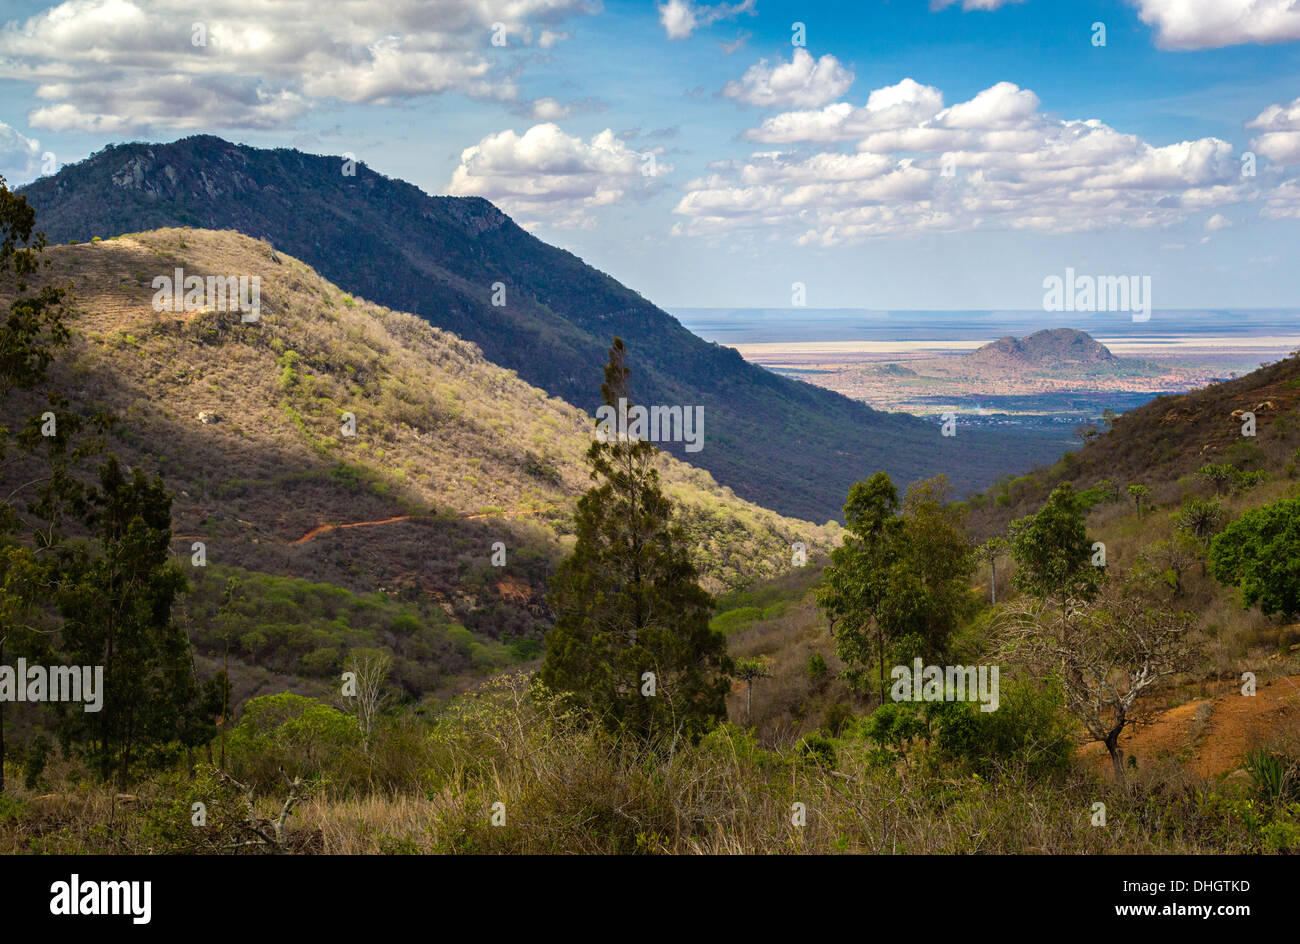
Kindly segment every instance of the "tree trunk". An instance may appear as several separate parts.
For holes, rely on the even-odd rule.
[[[1111,759],[1117,784],[1125,785],[1125,773],[1123,763],[1123,752],[1118,746],[1118,740],[1123,728],[1122,723],[1112,729],[1105,738],[1104,743]]]
[[[752,721],[752,689],[753,681],[751,678],[747,684],[747,700],[746,707],[747,725]]]
[[[991,565],[991,604],[996,605],[996,560],[992,558],[990,559]]]

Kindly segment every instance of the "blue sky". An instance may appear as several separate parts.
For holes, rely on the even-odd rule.
[[[35,179],[50,162],[73,162],[114,141],[171,139],[204,131],[251,144],[355,155],[372,167],[436,193],[481,193],[544,239],[568,248],[663,306],[789,306],[792,282],[804,283],[809,307],[918,308],[1035,308],[1042,304],[1042,279],[1071,267],[1082,273],[1150,275],[1156,308],[1298,306],[1294,274],[1300,259],[1300,15],[1287,0],[1157,0],[1090,3],[984,0],[829,3],[548,0],[208,0],[3,0],[0,13],[0,171],[14,184]],[[796,21],[805,25],[806,47],[790,42]],[[1244,152],[1255,153],[1255,175],[1242,174]],[[1093,44],[1097,21],[1105,25],[1105,46]],[[195,46],[195,24],[202,24],[206,45]]]

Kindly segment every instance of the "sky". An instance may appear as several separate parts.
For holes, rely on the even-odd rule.
[[[1066,274],[1149,277],[1156,309],[1300,307],[1300,3],[1295,0],[857,0],[853,3],[530,0],[0,0],[0,174],[18,186],[114,143],[211,133],[245,144],[354,156],[380,173],[410,181],[431,194],[483,195],[540,238],[568,249],[663,307],[787,307],[800,283],[807,307],[884,309],[1035,309],[1043,305],[1045,279]]]

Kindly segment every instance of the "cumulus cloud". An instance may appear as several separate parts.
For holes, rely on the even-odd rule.
[[[509,129],[486,137],[463,151],[448,188],[449,195],[478,195],[495,202],[529,229],[541,224],[559,228],[587,228],[595,225],[594,209],[627,201],[644,199],[661,189],[663,176],[673,171],[673,166],[657,157],[663,150],[633,151],[609,128],[587,140],[567,134],[552,122],[532,126],[522,136]],[[653,175],[645,173],[650,152],[655,154]]]
[[[1251,148],[1273,163],[1282,165],[1300,163],[1300,97],[1287,104],[1273,104],[1245,124],[1246,129],[1263,132],[1251,140]]]
[[[1206,220],[1205,225],[1205,229],[1209,232],[1215,232],[1232,227],[1232,222],[1222,215],[1216,213]]]
[[[942,109],[943,99],[940,91],[907,78],[897,84],[872,91],[865,106],[854,106],[844,102],[828,105],[822,109],[786,112],[767,119],[758,128],[749,130],[744,134],[749,139],[766,143],[785,144],[798,142],[829,143],[857,140],[874,131],[894,130],[918,125],[934,116]]]
[[[416,96],[455,92],[482,99],[518,101],[517,61],[510,50],[533,45],[547,50],[566,37],[552,28],[566,18],[594,12],[597,0],[415,0],[254,3],[247,0],[210,0],[197,8],[188,0],[66,0],[41,13],[0,26],[0,78],[34,82],[41,105],[28,116],[32,128],[116,133],[134,129],[212,127],[282,127],[322,100],[382,104]],[[506,47],[491,46],[494,24],[503,24]]]
[[[41,153],[38,141],[27,137],[3,122],[0,122],[0,173],[12,186],[24,183],[37,176],[41,161]]]
[[[1082,231],[1118,226],[1160,226],[1182,221],[1191,214],[1246,199],[1253,193],[1242,179],[1231,144],[1213,137],[1155,146],[1094,119],[1061,119],[1041,113],[1038,96],[1009,82],[999,82],[967,100],[946,107],[940,90],[907,79],[872,92],[863,107],[843,103],[773,116],[748,133],[749,139],[801,148],[761,151],[742,161],[717,164],[709,175],[689,182],[674,212],[685,218],[673,228],[678,235],[720,236],[748,230],[804,244],[831,245],[857,242],[881,236],[990,227],[1055,231]],[[842,150],[852,141],[855,154]]]
[[[1156,44],[1162,48],[1183,49],[1215,48],[1246,43],[1268,44],[1300,39],[1300,4],[1293,0],[1136,0],[1140,20],[1156,29]]]
[[[688,0],[670,0],[658,6],[660,22],[670,40],[687,39],[696,29],[706,27],[721,20],[730,19],[743,14],[754,15],[756,0],[743,0],[739,3],[731,4],[722,3],[714,6],[700,5]]]
[[[829,53],[816,59],[803,48],[795,48],[790,63],[779,61],[772,66],[764,58],[748,69],[740,79],[728,82],[721,94],[745,104],[760,107],[815,108],[842,96],[853,85],[854,75]]]

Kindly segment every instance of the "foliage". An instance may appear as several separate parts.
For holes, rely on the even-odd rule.
[[[362,733],[354,717],[312,699],[288,693],[253,698],[244,705],[239,723],[231,731],[228,748],[235,777],[259,788],[270,789],[282,781],[283,776],[308,778],[320,776],[334,761],[337,756],[362,742]]]
[[[896,489],[884,471],[852,487],[844,509],[849,533],[841,547],[835,549],[817,593],[818,602],[832,622],[837,654],[847,664],[847,676],[859,689],[865,687],[873,662],[878,670],[879,695],[884,699],[886,656],[898,649],[925,659],[943,654],[960,619],[972,609],[972,598],[966,583],[974,563],[962,526],[963,509],[948,502],[945,477],[912,483],[900,508]]]
[[[1071,486],[1065,483],[1053,490],[1045,506],[1037,514],[1012,522],[1012,552],[1018,567],[1012,578],[1014,587],[1064,611],[1075,601],[1088,601],[1095,596],[1100,578],[1099,569],[1092,566],[1092,544],[1087,535],[1083,508]]]
[[[1249,510],[1212,540],[1209,559],[1213,574],[1221,583],[1239,587],[1246,607],[1258,605],[1265,615],[1279,614],[1288,619],[1300,614],[1300,499],[1286,499]]]
[[[551,604],[556,614],[555,626],[547,635],[545,660],[539,677],[549,688],[568,694],[576,706],[607,727],[647,741],[666,736],[696,738],[725,717],[728,663],[723,635],[708,626],[713,600],[699,585],[684,531],[672,522],[672,506],[660,487],[653,443],[616,436],[594,438],[587,456],[595,484],[578,503],[575,548],[553,578]],[[629,397],[625,344],[615,338],[601,391],[607,404],[617,411],[620,400]]]

